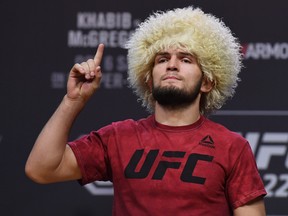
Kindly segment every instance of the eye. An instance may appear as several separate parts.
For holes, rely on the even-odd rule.
[[[165,57],[162,57],[158,58],[156,62],[159,63],[163,63],[168,61],[169,60]]]
[[[187,63],[192,63],[192,60],[191,59],[186,57],[187,58],[182,58],[182,62]]]

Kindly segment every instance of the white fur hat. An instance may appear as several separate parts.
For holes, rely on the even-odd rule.
[[[153,14],[140,24],[126,44],[128,51],[128,80],[131,86],[142,102],[142,105],[147,107],[149,110],[153,110],[155,102],[146,81],[150,79],[155,56],[158,52],[171,47],[176,47],[183,48],[192,54],[195,55],[205,77],[213,81],[214,85],[212,90],[203,97],[200,110],[202,114],[207,114],[221,107],[229,97],[233,97],[239,79],[238,77],[241,67],[242,56],[240,51],[241,47],[237,40],[232,34],[230,30],[222,21],[210,14],[206,14],[200,9],[191,7],[179,8],[165,12],[161,11]]]

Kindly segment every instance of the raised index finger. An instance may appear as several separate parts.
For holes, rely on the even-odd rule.
[[[102,63],[101,62],[104,51],[104,44],[99,44],[97,50],[96,55],[95,53],[94,61],[97,67],[98,66]]]

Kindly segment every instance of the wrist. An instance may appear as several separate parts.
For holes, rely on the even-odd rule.
[[[86,103],[83,99],[79,98],[80,99],[73,99],[69,98],[66,94],[63,98],[62,103],[65,108],[72,111],[81,111],[84,107]]]

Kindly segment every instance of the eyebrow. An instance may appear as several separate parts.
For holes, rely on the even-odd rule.
[[[184,56],[190,56],[195,58],[195,56],[190,53],[186,52],[177,52],[177,55]],[[171,55],[171,53],[167,52],[163,51],[165,52],[160,52],[156,54],[156,56],[160,56]]]

